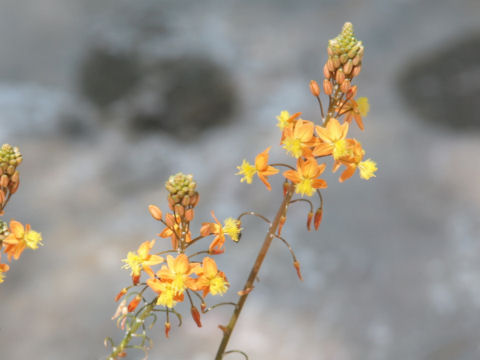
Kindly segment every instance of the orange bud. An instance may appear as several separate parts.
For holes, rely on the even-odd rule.
[[[140,275],[133,275],[132,273],[132,279],[133,285],[137,285],[138,284],[140,279]]]
[[[309,85],[310,89],[311,92],[313,96],[318,97],[320,94],[320,89],[318,85],[317,81],[313,80],[311,80]]]
[[[201,312],[204,313],[206,312],[207,306],[203,301],[201,304]]]
[[[333,87],[330,81],[326,79],[324,79],[323,84],[323,88],[326,95],[331,95],[333,90]]]
[[[349,79],[345,79],[343,83],[341,84],[340,89],[343,93],[347,93],[351,86],[351,83]]]
[[[314,218],[314,224],[315,230],[318,230],[319,227],[322,219],[323,213],[323,209],[321,206],[320,209],[319,207],[315,213]]]
[[[313,217],[313,215],[314,215],[312,211],[311,210],[308,214],[307,219],[307,230],[310,231],[311,229],[311,225]]]
[[[19,181],[18,181],[14,183],[10,183],[9,186],[9,190],[11,194],[17,193],[16,192],[18,189],[19,185]]]
[[[142,298],[140,295],[136,295],[133,300],[129,303],[128,308],[128,312],[130,312],[134,311],[140,302]]]
[[[283,184],[283,195],[285,196],[287,193],[289,188],[289,184],[288,181],[285,181]]]
[[[361,65],[357,66],[355,66],[352,71],[352,77],[354,77],[358,76],[361,71]]]
[[[344,73],[348,75],[352,71],[353,67],[353,64],[351,60],[347,60],[349,61],[343,66],[343,69]]]
[[[342,84],[343,83],[345,79],[345,75],[342,69],[338,69],[336,73],[336,78],[335,78],[337,83],[340,84]]]
[[[300,265],[298,261],[294,261],[294,263],[293,264],[296,270],[298,278],[302,281],[303,281],[303,279],[300,268]]]
[[[330,79],[331,75],[330,71],[326,63],[323,68],[323,72],[324,76],[326,79]]]
[[[157,206],[153,205],[149,205],[148,208],[151,215],[154,219],[159,221],[162,220],[162,211]]]
[[[341,63],[339,58],[336,54],[332,59],[333,64],[336,70],[337,69],[340,67]]]
[[[335,70],[335,66],[334,66],[332,58],[329,58],[327,61],[326,65],[328,70],[331,72],[334,72]]]
[[[19,172],[17,171],[15,171],[11,178],[11,181],[15,183],[19,181]]]
[[[0,186],[5,187],[7,187],[9,182],[9,178],[8,175],[4,174],[0,177]]]
[[[127,293],[127,288],[124,288],[116,295],[115,300],[116,302]]]
[[[185,217],[186,221],[190,222],[191,221],[193,220],[194,216],[194,210],[192,209],[187,209],[185,213]]]
[[[127,356],[127,353],[124,351],[120,352],[117,356],[120,358],[123,358]]]
[[[199,199],[199,195],[200,194],[196,193],[191,197],[190,204],[191,205],[194,207],[198,204]]]
[[[175,205],[175,201],[172,198],[170,194],[168,197],[168,203],[170,210],[173,210],[173,206]]]
[[[174,207],[174,209],[175,213],[181,216],[183,216],[185,212],[185,208],[181,205],[180,204],[176,204]]]
[[[200,314],[198,310],[195,306],[192,306],[191,309],[191,313],[192,317],[197,325],[198,327],[202,327],[202,324],[200,318]]]
[[[169,333],[171,328],[171,324],[169,322],[165,322],[165,335],[167,339],[169,337]]]
[[[3,204],[6,198],[5,192],[2,190],[0,190],[0,204]]]

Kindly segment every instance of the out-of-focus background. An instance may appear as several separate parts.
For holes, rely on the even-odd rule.
[[[357,80],[360,96],[369,96],[371,107],[363,132],[352,130],[379,166],[376,178],[367,182],[355,177],[340,185],[336,175],[327,174],[324,221],[319,232],[306,233],[304,207],[293,207],[284,231],[302,264],[305,282],[298,282],[287,250],[279,243],[273,246],[232,339],[231,347],[246,351],[252,359],[357,360],[472,360],[480,358],[480,117],[477,104],[480,93],[480,2],[476,0],[306,0],[130,1],[108,0],[1,0],[0,9],[0,140],[20,147],[25,159],[20,167],[21,187],[7,208],[5,219],[15,218],[42,232],[45,245],[37,251],[27,251],[13,265],[0,289],[0,358],[8,360],[37,359],[100,359],[106,355],[102,340],[109,335],[118,341],[122,333],[110,319],[116,306],[112,298],[129,280],[129,272],[121,269],[120,259],[162,229],[146,211],[150,202],[166,208],[164,184],[170,174],[180,171],[195,174],[201,196],[196,222],[209,221],[211,209],[222,219],[250,209],[271,217],[279,204],[280,178],[273,180],[274,189],[270,194],[258,180],[251,185],[241,184],[234,167],[280,140],[275,117],[282,110],[301,111],[306,119],[319,120],[319,110],[307,87],[310,79],[321,80],[327,41],[337,35],[345,21],[351,21],[366,48],[363,69]],[[162,322],[150,333],[155,343],[150,359],[212,359],[222,334],[216,325],[226,323],[231,309],[217,310],[203,317],[204,327],[199,330],[187,314],[182,328],[173,327],[170,339],[164,340]],[[227,244],[226,255],[217,259],[232,284],[229,299],[240,289],[266,227],[250,218],[240,245]],[[286,160],[279,147],[271,151],[272,159]],[[139,359],[144,355],[132,352],[128,358]]]

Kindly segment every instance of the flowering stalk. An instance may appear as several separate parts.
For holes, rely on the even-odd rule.
[[[35,250],[42,244],[42,239],[41,234],[31,229],[29,223],[25,226],[19,222],[12,219],[8,225],[4,220],[0,220],[0,258],[2,249],[7,256],[9,261],[12,259],[18,260],[24,250],[28,248]],[[0,216],[4,215],[4,210],[12,196],[18,189],[20,181],[17,167],[23,162],[23,157],[18,148],[4,143],[0,149]],[[0,264],[0,284],[4,281],[5,274],[11,267],[7,264]]]
[[[237,303],[234,311],[227,326],[222,328],[223,332],[223,337],[216,354],[215,360],[221,360],[224,354],[231,335],[249,294],[254,287],[254,283],[263,262],[268,251],[272,241],[277,233],[281,222],[281,218],[286,215],[288,207],[294,193],[294,189],[293,186],[289,185],[286,193],[274,219],[265,238],[262,246],[258,254],[255,262],[251,270],[240,297]]]

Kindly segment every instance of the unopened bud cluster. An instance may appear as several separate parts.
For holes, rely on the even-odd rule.
[[[0,221],[0,241],[3,241],[9,234],[9,229],[8,225],[5,221],[1,220]]]
[[[192,174],[186,175],[182,173],[177,173],[176,175],[172,175],[168,180],[165,185],[166,188],[169,193],[169,203],[172,205],[180,204],[184,206],[189,206],[187,205],[195,206],[198,202],[198,193],[196,190],[196,183],[193,178]]]
[[[339,90],[343,93],[347,93],[352,87],[351,83],[352,79],[360,74],[364,48],[361,41],[357,40],[354,33],[353,26],[350,22],[345,23],[341,32],[336,38],[329,40],[327,51],[329,57],[323,69],[325,77],[323,85],[325,93],[328,95],[332,94],[335,83],[339,86]]]
[[[8,193],[12,194],[16,192],[18,188],[19,184],[19,175],[17,168],[21,163],[23,159],[22,155],[17,147],[13,147],[8,144],[3,144],[0,150],[0,207],[3,211],[8,194]]]

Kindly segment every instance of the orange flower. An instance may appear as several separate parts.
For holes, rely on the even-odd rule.
[[[354,139],[346,139],[338,142],[338,156],[334,164],[333,171],[335,172],[341,165],[345,165],[346,167],[339,179],[341,183],[352,176],[357,168],[359,169],[360,177],[367,180],[374,176],[377,169],[376,163],[370,159],[363,161],[362,160],[365,153],[360,143]]]
[[[252,165],[245,160],[243,160],[242,164],[236,168],[240,171],[235,175],[243,175],[241,182],[245,181],[249,184],[252,183],[253,177],[256,173],[260,179],[266,186],[268,190],[271,190],[271,187],[266,177],[279,173],[279,170],[273,167],[268,165],[268,153],[271,147],[269,147],[255,157],[255,166]]]
[[[313,156],[325,156],[333,154],[335,159],[336,153],[336,147],[339,141],[345,139],[348,131],[349,124],[346,122],[341,126],[337,119],[331,118],[327,123],[326,127],[319,126],[317,125],[315,129],[317,134],[322,141],[322,142],[316,145],[313,151]]]
[[[325,164],[318,164],[314,158],[309,158],[305,159],[299,158],[297,161],[297,170],[288,170],[284,172],[284,176],[295,184],[296,184],[295,191],[303,196],[304,195],[310,196],[314,193],[315,189],[326,188],[327,184],[325,180],[318,178],[324,170],[326,166]]]
[[[216,263],[212,258],[206,257],[203,260],[203,265],[200,271],[197,273],[199,276],[196,283],[196,291],[203,290],[203,298],[209,293],[213,295],[219,294],[222,295],[227,291],[229,284],[226,278],[224,273],[218,270]]]
[[[166,216],[165,222],[167,226],[162,232],[157,235],[163,238],[167,238],[170,237],[171,239],[172,249],[178,249],[178,235],[182,233],[180,226],[181,222],[181,218],[179,215],[175,216],[169,213]],[[190,243],[191,239],[191,234],[188,230],[185,235],[185,241]]]
[[[138,284],[140,277],[142,269],[149,273],[154,273],[149,267],[155,265],[162,263],[164,260],[161,256],[148,254],[155,243],[155,239],[150,241],[146,241],[141,244],[137,250],[137,253],[132,252],[128,252],[127,258],[122,260],[125,264],[122,268],[131,269],[132,280],[134,284]]]
[[[26,247],[33,249],[37,249],[39,245],[43,245],[42,242],[42,238],[41,234],[31,229],[30,225],[28,224],[24,227],[21,223],[14,220],[10,220],[10,233],[3,241],[5,247],[4,252],[8,254],[8,258],[10,261],[12,257],[17,260]]]
[[[156,274],[157,278],[151,278],[147,280],[147,285],[155,292],[159,294],[157,301],[157,304],[172,308],[179,301],[183,301],[183,294],[185,289],[188,288],[194,289],[196,279],[191,278],[190,275],[195,272],[200,265],[197,263],[190,263],[188,257],[184,254],[180,254],[175,258],[169,254],[167,257],[167,266],[163,265],[161,269]]]
[[[313,122],[305,120],[300,119],[288,127],[285,128],[282,141],[283,147],[287,152],[297,159],[301,156],[311,156],[311,152],[310,147],[314,145],[316,141],[313,135],[314,133],[314,126]]]
[[[238,219],[228,218],[224,221],[223,227],[212,210],[211,214],[215,221],[214,223],[209,222],[203,223],[199,233],[203,236],[216,235],[209,247],[209,252],[212,254],[218,254],[223,253],[224,250],[222,249],[225,242],[225,234],[229,236],[233,241],[238,241],[242,228],[240,227],[241,223]]]
[[[357,102],[353,99],[344,104],[341,111],[341,115],[345,114],[345,122],[351,123],[352,118],[354,118],[358,126],[361,130],[365,130],[364,129],[362,118],[366,116],[369,110],[368,98],[364,97],[360,97]]]

